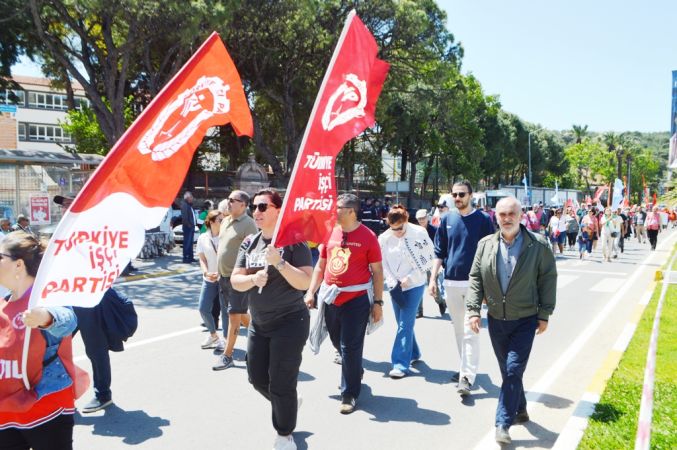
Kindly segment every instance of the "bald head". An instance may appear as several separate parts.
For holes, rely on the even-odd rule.
[[[500,199],[496,206],[496,216],[499,227],[504,238],[511,240],[516,236],[519,231],[520,220],[522,212],[522,206],[519,200],[514,197],[507,197]]]

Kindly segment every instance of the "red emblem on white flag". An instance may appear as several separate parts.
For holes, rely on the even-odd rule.
[[[323,242],[332,230],[336,220],[336,206],[335,167],[336,157],[345,143],[375,123],[375,107],[389,68],[389,64],[377,58],[378,49],[375,38],[352,10],[348,17],[317,97],[299,150],[273,239],[274,246],[280,247],[304,241]]]
[[[180,189],[195,150],[210,127],[230,123],[238,135],[253,135],[253,127],[251,115],[238,72],[217,33],[213,33],[122,136],[76,198],[58,226],[49,244],[37,275],[30,304],[88,306],[95,306],[129,261],[137,255],[143,246],[145,230],[158,225]]]

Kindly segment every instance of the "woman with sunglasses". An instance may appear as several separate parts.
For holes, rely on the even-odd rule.
[[[392,370],[388,373],[391,378],[398,379],[408,375],[411,363],[420,360],[421,354],[414,333],[416,314],[422,299],[426,281],[426,273],[431,269],[434,256],[434,246],[426,230],[420,226],[408,222],[408,211],[401,205],[395,205],[389,211],[386,220],[390,227],[378,238],[382,254],[385,285],[391,296],[397,329],[391,354]]]
[[[203,277],[198,308],[204,324],[210,334],[201,345],[201,349],[207,349],[214,348],[217,344],[219,340],[216,330],[216,322],[213,312],[215,304],[220,304],[220,291],[218,281],[217,251],[219,243],[219,237],[220,227],[223,216],[218,210],[213,210],[208,212],[204,220],[204,224],[207,230],[199,236],[196,249]],[[226,330],[226,324],[222,325]]]
[[[303,298],[310,284],[312,269],[311,253],[306,243],[295,244],[278,249],[270,245],[282,202],[279,192],[267,189],[258,192],[254,198],[253,217],[260,232],[244,239],[231,278],[233,288],[248,295],[251,318],[247,348],[247,368],[249,380],[257,391],[270,401],[272,406],[273,425],[277,433],[273,449],[295,450],[296,446],[291,433],[295,430],[298,409],[297,380],[302,357],[302,351],[309,334],[309,313]]]
[[[74,402],[87,388],[87,374],[75,366],[72,360],[71,335],[77,324],[77,319],[72,309],[67,307],[35,307],[28,310],[28,303],[36,274],[45,250],[45,245],[32,235],[20,230],[7,235],[0,245],[0,284],[10,289],[11,293],[0,301],[0,361],[3,366],[0,378],[0,449],[72,449]],[[28,329],[31,334],[26,368],[21,366],[25,333]],[[26,372],[31,388],[27,391],[21,377]]]

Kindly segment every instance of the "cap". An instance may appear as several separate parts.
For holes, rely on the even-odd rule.
[[[62,205],[63,205],[64,200],[70,200],[71,202],[75,199],[72,197],[57,195],[56,195],[53,197],[53,201],[55,204]]]
[[[438,207],[450,207],[454,203],[451,195],[449,194],[445,194],[440,197],[440,198],[438,202]]]
[[[427,217],[428,214],[426,209],[420,209],[416,212],[415,217],[417,219],[419,219]]]

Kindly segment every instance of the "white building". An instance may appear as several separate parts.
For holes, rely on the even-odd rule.
[[[13,79],[22,89],[0,90],[0,214],[13,220],[18,213],[30,216],[33,211],[31,198],[48,196],[49,200],[56,194],[76,193],[82,187],[95,166],[103,159],[97,155],[75,155],[66,151],[65,146],[73,143],[70,136],[59,125],[66,119],[67,99],[65,92],[51,88],[49,80],[36,77],[17,76]],[[55,223],[61,215],[61,210],[50,202],[47,222]],[[88,102],[80,85],[74,84],[76,107]]]

